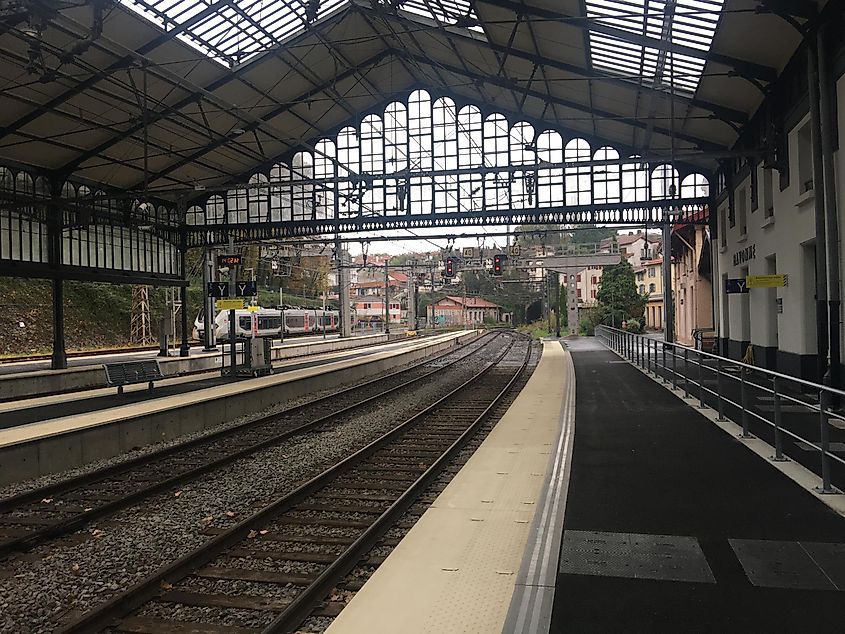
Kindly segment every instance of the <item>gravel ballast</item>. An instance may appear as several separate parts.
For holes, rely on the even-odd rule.
[[[430,379],[380,400],[378,406],[322,431],[289,440],[183,486],[180,490],[167,492],[93,524],[76,534],[0,564],[0,570],[7,571],[0,580],[0,632],[48,632],[129,586],[209,539],[206,529],[228,527],[387,431],[422,405],[427,404],[454,388],[455,384],[476,374],[496,352],[491,345],[479,358],[468,359]],[[65,473],[5,488],[3,496],[69,476]],[[271,409],[276,412],[301,401],[314,399],[314,393],[303,399],[292,399]],[[289,533],[302,532],[301,526],[278,527]],[[308,564],[290,572],[309,573]],[[344,536],[344,528],[327,534]],[[271,412],[262,412],[249,418],[254,420]]]

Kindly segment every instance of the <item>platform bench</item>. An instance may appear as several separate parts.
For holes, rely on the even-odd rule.
[[[144,360],[103,364],[106,376],[107,387],[118,387],[118,394],[123,394],[123,387],[127,385],[147,382],[152,390],[155,381],[164,378],[162,374],[158,359]]]

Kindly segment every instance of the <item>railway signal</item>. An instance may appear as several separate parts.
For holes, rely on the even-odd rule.
[[[454,277],[455,259],[451,257],[446,259],[446,263],[444,277],[450,278]]]
[[[501,276],[503,273],[503,269],[504,261],[507,257],[503,254],[495,254],[493,260],[493,268],[492,272],[494,276]]]

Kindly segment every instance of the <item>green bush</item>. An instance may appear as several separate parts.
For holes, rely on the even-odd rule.
[[[635,334],[639,334],[643,333],[644,329],[643,325],[639,320],[633,319],[627,320],[627,331]]]
[[[579,334],[583,336],[594,336],[595,332],[595,324],[590,316],[582,317],[579,324]]]

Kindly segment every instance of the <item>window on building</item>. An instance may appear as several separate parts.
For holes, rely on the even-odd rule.
[[[756,164],[751,166],[750,175],[750,194],[751,212],[756,211],[759,205],[758,171],[758,167]]]
[[[640,294],[644,294],[645,292],[645,286],[644,284],[640,284],[639,287],[639,292]]]
[[[579,284],[581,281],[581,276],[579,273],[577,276],[577,280],[576,280]]]
[[[652,284],[649,284],[649,292],[652,293],[656,291],[656,286],[654,283],[650,283]]]
[[[765,168],[763,172],[763,186],[765,199],[764,200],[765,210],[764,215],[765,219],[774,216],[774,202],[773,197],[774,195],[772,169],[770,168]]]
[[[592,284],[596,284],[597,282],[597,278],[596,276],[592,276],[591,278],[591,282]]]
[[[719,234],[720,245],[722,248],[726,248],[727,238],[727,210],[723,207],[719,212],[719,224],[718,228]]]
[[[648,276],[651,277],[656,277],[656,267],[650,267],[648,270]]]
[[[591,292],[591,296],[594,300],[596,297],[596,291],[594,288]]]
[[[746,188],[743,187],[736,190],[737,200],[736,198],[736,203],[739,219],[740,235],[747,235],[747,199]]]
[[[798,131],[798,163],[799,185],[799,194],[803,194],[814,189],[814,184],[811,128],[809,122]]]

